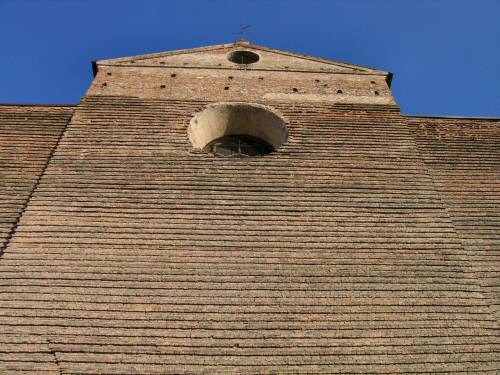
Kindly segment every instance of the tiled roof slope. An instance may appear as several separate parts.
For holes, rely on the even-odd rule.
[[[207,102],[104,97],[87,97],[79,106],[37,188],[0,263],[0,341],[4,343],[0,364],[6,370],[36,369],[64,373],[152,374],[157,373],[269,374],[370,373],[495,373],[498,368],[497,323],[455,227],[456,223],[417,148],[406,119],[394,107],[287,103],[273,105],[289,122],[289,141],[276,153],[249,159],[218,158],[191,152],[185,131],[192,115],[206,106]]]
[[[70,118],[74,109],[72,106],[19,105],[0,105],[0,253],[2,252],[9,237],[38,179],[46,165],[55,146]]]
[[[456,231],[469,258],[477,278],[481,283],[484,291],[490,296],[492,305],[500,316],[500,179],[500,119],[470,119],[448,118],[408,117],[409,123],[424,161],[433,178],[434,184],[446,205]]]

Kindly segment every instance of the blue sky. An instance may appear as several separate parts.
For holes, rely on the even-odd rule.
[[[91,61],[95,60],[232,42],[236,39],[240,24],[251,24],[247,39],[256,44],[387,70],[394,73],[393,91],[403,113],[412,114],[500,117],[500,0],[214,0],[0,0],[0,32],[2,43],[0,50],[0,103],[77,103],[84,94],[92,79]]]

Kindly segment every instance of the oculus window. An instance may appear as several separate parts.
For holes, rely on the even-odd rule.
[[[235,51],[230,53],[228,56],[228,60],[234,63],[238,64],[242,64],[246,65],[255,63],[260,59],[259,55],[251,51],[239,50],[240,51]]]
[[[287,126],[283,118],[270,108],[262,105],[249,103],[218,103],[210,105],[202,111],[194,115],[190,122],[188,133],[189,140],[195,150],[219,156],[236,157],[250,157],[264,155],[278,150],[287,139],[288,133]]]
[[[227,135],[210,142],[204,149],[204,151],[219,156],[243,157],[256,156],[267,154],[273,151],[273,148],[266,142],[259,138],[247,135]]]

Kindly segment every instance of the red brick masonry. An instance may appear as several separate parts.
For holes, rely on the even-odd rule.
[[[500,204],[499,165],[500,120],[460,119],[403,116],[395,104],[367,103],[366,96],[330,103],[331,97],[279,97],[251,99],[270,106],[288,121],[289,139],[277,152],[254,158],[220,158],[192,152],[186,130],[193,115],[214,100],[196,96],[190,99],[161,98],[147,90],[149,96],[97,93],[89,94],[76,107],[0,106],[1,238],[7,245],[0,259],[0,373],[171,374],[295,374],[496,373],[498,369],[498,281]],[[350,77],[362,89],[370,77]],[[242,91],[225,99],[241,101]],[[132,76],[130,86],[141,82]]]

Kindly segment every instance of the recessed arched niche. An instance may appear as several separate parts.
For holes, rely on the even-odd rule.
[[[191,119],[188,131],[188,137],[194,149],[221,156],[254,156],[263,155],[277,150],[286,142],[288,133],[286,122],[279,115],[269,108],[258,104],[240,103],[220,103],[210,105]]]

